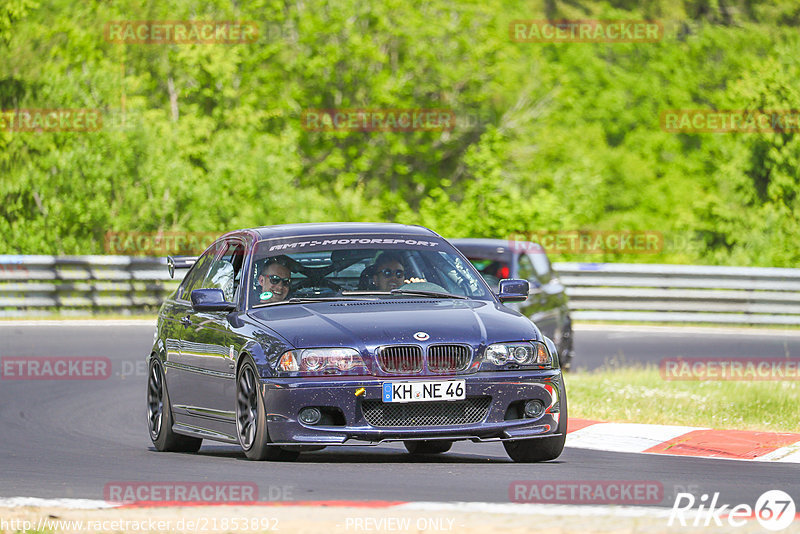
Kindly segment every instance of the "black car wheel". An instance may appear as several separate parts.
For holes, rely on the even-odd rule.
[[[445,453],[451,449],[453,442],[445,440],[426,440],[418,441],[405,441],[404,445],[408,452],[412,454],[432,454]]]
[[[508,455],[514,462],[523,463],[540,462],[552,460],[558,458],[562,453],[566,439],[568,414],[567,413],[567,397],[565,388],[562,380],[560,392],[561,396],[559,401],[560,405],[560,416],[557,431],[560,436],[520,440],[507,441],[503,442],[504,447]]]
[[[268,460],[291,461],[296,459],[300,453],[294,450],[286,450],[270,444],[267,427],[265,407],[254,364],[250,361],[246,361],[241,365],[237,374],[237,390],[236,417],[237,435],[240,445],[249,459],[254,460]]]
[[[151,440],[158,451],[167,452],[197,452],[202,444],[202,439],[177,434],[172,431],[172,421],[171,406],[164,378],[163,370],[157,359],[152,359],[149,367],[147,393],[147,411],[149,432]]]

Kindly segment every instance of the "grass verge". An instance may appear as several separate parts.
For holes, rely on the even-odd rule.
[[[664,381],[656,366],[632,366],[565,373],[570,417],[615,422],[680,425],[728,429],[786,432],[800,432],[800,382],[796,381]]]

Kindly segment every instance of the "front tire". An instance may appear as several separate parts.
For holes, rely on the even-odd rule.
[[[410,454],[438,454],[447,452],[451,449],[453,442],[445,440],[426,440],[418,441],[405,441],[404,446]]]
[[[202,444],[202,439],[178,434],[172,431],[173,421],[171,411],[171,405],[164,378],[164,373],[161,365],[157,359],[152,359],[149,366],[147,396],[147,410],[149,434],[152,442],[158,451],[165,452],[197,452]]]
[[[560,395],[560,415],[557,432],[562,435],[550,437],[508,441],[502,442],[508,455],[514,462],[522,463],[542,462],[557,459],[563,451],[566,439],[568,414],[567,409],[567,396],[562,377]]]
[[[254,363],[248,360],[241,365],[237,374],[236,424],[239,443],[248,459],[259,461],[265,460],[292,461],[299,457],[300,452],[295,450],[285,450],[278,446],[270,445],[267,425],[265,408],[257,374]]]

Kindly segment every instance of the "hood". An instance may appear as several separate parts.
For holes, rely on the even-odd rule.
[[[425,332],[430,336],[423,344],[444,343],[466,343],[477,346],[495,342],[528,339],[541,339],[541,334],[529,319],[516,312],[490,301],[442,299],[384,299],[371,301],[346,301],[290,304],[267,307],[249,311],[250,316],[282,337],[296,348],[346,346],[371,352],[377,346],[391,344],[421,344],[413,335],[418,332]]]

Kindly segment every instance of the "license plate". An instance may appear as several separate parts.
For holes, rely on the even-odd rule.
[[[405,382],[383,382],[383,402],[417,402],[443,400],[447,401],[460,400],[465,399],[465,380],[450,380],[446,381],[427,381]]]

